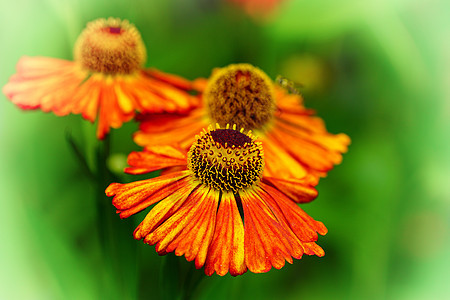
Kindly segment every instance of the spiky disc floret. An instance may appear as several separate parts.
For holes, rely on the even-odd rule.
[[[236,124],[238,128],[243,128],[246,130],[262,130],[272,120],[275,108],[275,103],[274,84],[264,72],[257,68],[249,64],[231,64],[229,66],[216,70],[209,80],[204,92],[204,97],[211,119],[223,126],[228,123],[232,122]]]
[[[196,141],[192,145],[188,154],[188,167],[193,173],[196,179],[218,190],[225,191],[231,191],[236,193],[240,190],[250,187],[259,182],[262,176],[264,165],[263,149],[261,143],[256,141],[250,130],[247,134],[243,133],[244,129],[236,130],[236,124],[231,129],[228,124],[225,129],[221,129],[218,123],[215,129],[211,126],[196,137]]]
[[[98,19],[89,23],[80,35],[75,45],[74,52],[75,60],[79,62],[83,67],[93,72],[99,72],[109,74],[129,74],[141,68],[146,60],[146,50],[140,34],[134,25],[130,24],[127,20],[122,20],[115,18]]]

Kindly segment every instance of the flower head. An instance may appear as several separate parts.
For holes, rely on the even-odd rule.
[[[142,68],[146,60],[146,50],[140,35],[135,26],[124,20],[111,18],[107,19],[99,19],[89,23],[80,35],[75,45],[74,54],[75,61],[79,62],[82,66],[92,72],[98,72],[106,74],[130,74],[135,72]]]
[[[114,196],[113,203],[122,218],[126,218],[157,202],[134,232],[134,237],[156,247],[156,251],[162,255],[172,252],[179,256],[184,255],[188,261],[194,260],[197,268],[205,267],[205,273],[210,276],[215,272],[221,276],[229,273],[234,276],[242,274],[249,270],[256,273],[268,272],[273,266],[278,269],[284,266],[286,260],[292,264],[294,258],[300,259],[303,254],[323,256],[324,252],[316,243],[319,234],[326,235],[327,229],[322,223],[313,219],[284,194],[274,187],[271,181],[263,177],[264,157],[262,146],[251,133],[244,134],[244,130],[237,131],[235,126],[222,129],[218,126],[215,130],[211,127],[197,136],[189,152],[173,146],[162,146],[148,147],[145,151],[131,153],[128,161],[131,167],[125,169],[128,173],[139,174],[176,166],[185,166],[186,170],[174,172],[156,178],[124,184],[113,183],[106,190],[107,196]],[[305,181],[300,180],[295,183],[303,188],[305,197],[312,197],[314,188]]]
[[[247,64],[238,64],[217,70],[211,77],[206,86],[203,97],[207,107],[208,114],[211,118],[222,126],[224,126],[232,121],[240,128],[244,128],[248,130],[262,129],[268,123],[272,120],[275,108],[275,94],[273,85],[269,77],[259,69]]]
[[[212,187],[217,190],[238,193],[241,189],[250,187],[259,182],[264,167],[263,152],[261,143],[255,141],[250,134],[246,135],[234,128],[218,129],[205,133],[198,137],[192,146],[188,154],[188,160],[187,164],[188,168],[196,178],[204,184]]]
[[[277,85],[261,70],[248,64],[234,64],[214,71],[209,80],[201,79],[195,80],[195,86],[202,94],[203,104],[186,116],[152,115],[149,120],[147,116],[141,116],[140,130],[135,134],[134,139],[139,145],[148,147],[160,144],[179,143],[183,149],[188,149],[194,141],[193,136],[209,123],[218,123],[222,125],[236,122],[247,130],[253,130],[261,142],[265,153],[266,166],[264,172],[265,177],[279,178],[282,173],[284,179],[275,179],[274,185],[299,202],[307,201],[296,191],[297,187],[290,180],[291,178],[306,180],[315,185],[320,177],[325,176],[327,172],[342,161],[342,153],[346,152],[351,139],[345,134],[332,135],[326,129],[324,123],[321,119],[315,116],[313,111],[305,108],[302,103],[302,95],[290,93]]]
[[[4,87],[3,91],[10,100],[22,109],[40,109],[45,112],[53,111],[59,117],[70,113],[82,114],[83,118],[93,122],[98,118],[97,137],[101,139],[113,128],[117,128],[134,117],[136,111],[158,113],[166,112],[175,113],[185,113],[198,104],[198,100],[186,92],[192,87],[190,82],[178,76],[163,73],[155,69],[143,69],[146,59],[146,50],[140,35],[135,26],[124,20],[110,18],[108,19],[99,19],[89,23],[80,35],[74,46],[74,61],[42,57],[22,57],[17,64],[17,72]]]

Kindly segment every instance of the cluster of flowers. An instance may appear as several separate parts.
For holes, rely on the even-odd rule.
[[[134,238],[156,246],[156,251],[162,255],[172,252],[179,256],[184,255],[188,261],[194,260],[197,268],[205,267],[205,274],[240,275],[249,270],[256,273],[267,272],[273,267],[280,268],[305,254],[323,256],[325,252],[316,243],[318,236],[326,234],[326,227],[306,214],[297,204],[312,201],[317,195],[316,186],[320,178],[340,162],[351,140],[344,134],[333,135],[327,132],[323,121],[303,106],[301,96],[286,90],[276,84],[261,70],[248,64],[235,64],[214,70],[208,79],[201,78],[191,81],[153,69],[145,69],[146,51],[140,35],[136,28],[126,21],[110,18],[90,22],[75,43],[74,61],[40,57],[24,57],[18,62],[17,71],[3,89],[8,98],[22,109],[39,109],[59,115],[80,114],[92,123],[97,119],[97,137],[102,140],[109,131],[134,118],[140,122],[139,130],[134,134],[134,141],[144,149],[129,155],[127,173],[143,174],[157,170],[164,170],[159,177],[124,184],[113,183],[105,190],[122,218],[127,218],[156,203],[134,232]]]

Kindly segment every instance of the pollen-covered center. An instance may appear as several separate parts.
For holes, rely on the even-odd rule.
[[[129,74],[141,68],[146,60],[146,50],[140,35],[136,28],[126,20],[110,18],[108,19],[99,19],[89,23],[83,31],[76,42],[74,52],[75,60],[80,63],[83,67],[93,72],[99,72],[107,74]]]
[[[264,167],[263,150],[260,142],[256,142],[251,133],[247,135],[239,131],[235,130],[235,125],[231,130],[227,125],[227,129],[216,129],[214,130],[210,127],[208,131],[204,130],[200,135],[196,137],[196,141],[192,145],[188,154],[188,168],[193,172],[194,176],[204,184],[208,185],[218,190],[237,192],[258,183],[262,176]]]
[[[262,129],[273,117],[275,106],[273,84],[269,77],[259,69],[248,64],[233,64],[214,72],[211,77],[205,90],[204,95],[210,117],[215,122],[223,126],[227,124],[236,124],[238,128],[243,128],[247,130]]]

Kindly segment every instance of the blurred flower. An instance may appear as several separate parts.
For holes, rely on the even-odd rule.
[[[187,170],[174,172],[155,178],[125,184],[113,183],[106,190],[107,196],[114,196],[113,203],[122,218],[126,218],[156,203],[134,232],[134,237],[152,245],[156,244],[156,250],[161,256],[174,251],[177,256],[184,255],[189,262],[195,259],[196,269],[205,266],[205,273],[211,276],[214,272],[222,276],[229,272],[234,276],[242,274],[249,270],[256,273],[268,272],[272,266],[278,269],[283,267],[286,261],[293,263],[292,258],[301,258],[303,254],[323,256],[324,252],[315,242],[318,238],[317,233],[324,235],[328,231],[322,223],[311,218],[290,199],[272,185],[270,180],[262,176],[264,167],[264,157],[262,144],[256,141],[251,132],[247,134],[228,127],[222,130],[218,127],[214,130],[210,127],[197,136],[187,155],[184,149],[167,145],[148,147],[145,151],[131,153],[128,160],[130,167],[124,171],[133,174],[140,174],[175,166],[187,166]],[[299,179],[296,183],[304,189],[303,197],[308,198],[314,188]]]
[[[283,0],[229,0],[227,1],[235,4],[239,6],[249,15],[257,19],[269,17],[273,13],[274,13]]]
[[[203,104],[186,116],[163,114],[137,117],[141,120],[140,129],[134,136],[135,142],[142,146],[177,143],[188,150],[194,140],[193,136],[210,123],[218,123],[222,126],[228,123],[236,123],[238,127],[254,131],[262,143],[267,164],[264,173],[266,177],[279,178],[281,174],[284,179],[274,179],[272,183],[299,203],[305,200],[297,198],[298,188],[292,178],[302,178],[315,186],[319,178],[323,176],[342,160],[342,153],[346,152],[350,140],[348,136],[344,134],[335,135],[328,133],[322,120],[314,115],[313,111],[305,108],[302,104],[302,97],[297,94],[291,94],[273,83],[267,75],[260,70],[248,64],[236,64],[214,71],[209,80],[199,79],[193,82],[197,89],[203,93]]]
[[[45,112],[53,111],[56,115],[61,116],[71,113],[80,114],[86,119],[93,122],[98,118],[97,137],[103,139],[111,127],[117,128],[134,117],[135,111],[160,112],[186,112],[196,103],[196,99],[185,92],[190,88],[190,82],[177,76],[166,74],[154,69],[142,69],[146,59],[146,50],[140,35],[135,26],[124,20],[111,18],[107,19],[99,19],[89,23],[79,37],[74,48],[74,61],[43,57],[22,57],[17,64],[17,72],[4,87],[3,91],[8,98],[22,109],[40,109]]]

